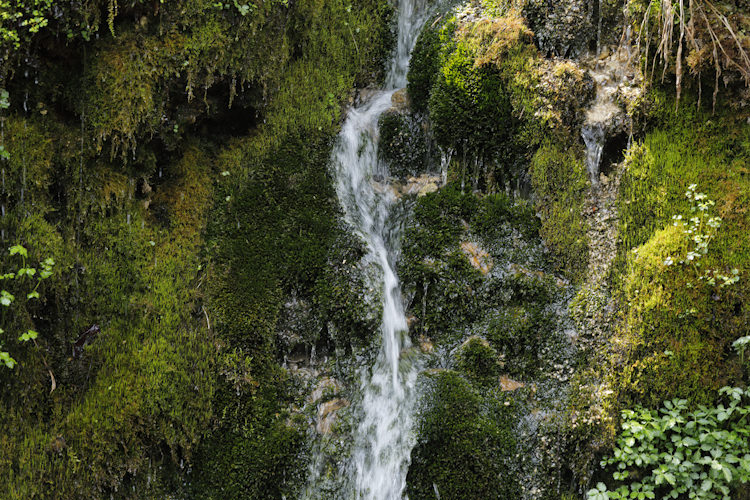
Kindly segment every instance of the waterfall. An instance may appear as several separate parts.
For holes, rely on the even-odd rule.
[[[622,75],[617,73],[620,71],[619,65],[609,61],[601,68],[595,68],[590,71],[596,84],[596,96],[593,103],[587,111],[585,120],[580,132],[586,147],[586,165],[591,184],[595,186],[599,184],[599,174],[603,151],[608,135],[624,124],[624,113],[616,103],[614,97],[618,89],[618,85],[622,79]]]
[[[347,469],[350,493],[345,497],[372,500],[394,500],[403,498],[411,451],[415,440],[412,430],[416,380],[420,363],[400,354],[411,345],[398,277],[395,268],[399,254],[403,222],[402,211],[394,210],[397,201],[390,189],[376,190],[371,183],[373,176],[381,174],[377,149],[378,119],[391,105],[391,97],[394,91],[405,86],[410,54],[426,15],[425,0],[401,0],[399,6],[398,41],[384,89],[373,94],[367,102],[349,111],[332,154],[332,166],[335,173],[337,194],[348,222],[366,243],[368,252],[364,261],[378,270],[376,287],[381,291],[383,310],[381,329],[382,340],[377,359],[371,368],[364,368],[361,373],[362,402],[358,414],[361,419],[355,431],[351,461]],[[307,497],[317,499],[308,492]]]
[[[583,125],[581,132],[586,148],[586,165],[590,180],[593,186],[599,184],[599,169],[606,136],[605,124],[601,122],[590,122]]]

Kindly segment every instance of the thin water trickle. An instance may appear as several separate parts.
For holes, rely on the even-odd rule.
[[[593,185],[599,184],[599,170],[606,134],[605,125],[601,122],[594,122],[592,123],[587,123],[582,127],[581,134],[586,147],[586,165],[590,180]]]
[[[401,0],[399,6],[398,41],[384,90],[374,93],[371,98],[358,107],[350,110],[341,131],[332,155],[337,194],[348,221],[367,244],[368,253],[364,261],[379,270],[377,281],[373,287],[381,290],[383,310],[381,329],[382,342],[377,359],[372,367],[363,369],[361,376],[362,403],[358,413],[361,419],[355,430],[351,462],[344,470],[348,473],[349,495],[361,500],[396,500],[404,497],[407,470],[414,441],[412,429],[416,379],[419,368],[418,361],[406,359],[400,354],[411,346],[399,282],[395,269],[398,258],[403,222],[400,211],[394,210],[396,200],[391,190],[376,190],[371,181],[380,168],[377,147],[378,119],[391,105],[391,97],[394,91],[405,86],[410,54],[426,16],[425,0]],[[319,498],[318,494],[308,488],[304,498]]]

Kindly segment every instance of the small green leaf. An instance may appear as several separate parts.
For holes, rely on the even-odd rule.
[[[15,297],[11,294],[5,290],[0,291],[0,304],[1,304],[6,307],[10,306],[10,305],[15,299]]]
[[[11,256],[14,255],[18,254],[24,257],[27,257],[28,255],[26,248],[19,244],[20,245],[15,245],[9,248],[9,252]]]
[[[11,369],[15,366],[16,362],[9,354],[8,352],[0,351],[0,362],[2,362],[7,368]]]
[[[39,333],[33,330],[28,330],[27,332],[21,335],[18,339],[19,341],[26,342],[30,340],[36,339]]]

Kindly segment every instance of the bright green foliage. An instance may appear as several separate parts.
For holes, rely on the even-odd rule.
[[[750,343],[750,335],[741,337],[732,343],[732,345],[740,356],[742,362],[744,362],[745,351]]]
[[[612,475],[616,485],[623,484],[609,491],[602,483],[588,493],[589,500],[623,499],[632,498],[642,499],[669,498],[730,499],[734,488],[750,481],[750,389],[725,387],[720,390],[723,402],[715,407],[700,406],[697,410],[690,410],[685,399],[667,400],[658,412],[641,408],[623,411],[622,429],[612,456],[602,461],[602,466],[617,466]]]
[[[451,176],[475,187],[504,185],[519,176],[516,139],[521,123],[519,119],[524,102],[522,95],[531,84],[530,66],[537,54],[531,42],[531,34],[517,15],[504,17],[456,26],[455,21],[446,23],[440,34],[441,40],[452,35],[450,40],[442,43],[438,57],[440,66],[431,88],[428,104],[433,133],[437,143],[446,151],[453,151],[455,164]],[[433,65],[434,41],[427,39],[425,50],[425,71]],[[420,90],[429,83],[424,76],[415,77],[415,84]]]
[[[625,347],[621,368],[611,373],[618,401],[626,408],[638,403],[654,407],[664,400],[679,397],[709,405],[720,386],[735,383],[741,374],[736,358],[726,356],[732,342],[743,335],[750,320],[750,311],[747,307],[750,285],[743,277],[750,264],[750,218],[745,208],[750,200],[750,184],[745,173],[750,154],[750,125],[726,113],[713,116],[686,103],[677,115],[673,112],[675,102],[654,91],[649,102],[653,130],[629,151],[618,201],[621,243],[618,247],[624,317],[620,334]],[[675,214],[690,214],[687,226],[672,218]],[[700,185],[706,194],[699,193],[691,184]]]
[[[519,488],[506,460],[514,453],[515,444],[511,431],[513,422],[511,408],[498,399],[482,396],[474,390],[468,382],[455,372],[439,370],[424,376],[425,394],[419,416],[418,441],[412,453],[412,458],[407,477],[407,493],[410,499],[419,500],[433,499],[438,495],[442,498],[465,498],[500,499],[516,498],[520,496]]]
[[[48,24],[48,17],[54,0],[2,0],[0,3],[0,44],[4,45],[9,44],[18,50],[23,36],[25,42],[28,36],[37,32]],[[20,34],[17,26],[21,30]]]
[[[668,256],[663,263],[668,266],[673,264],[677,258],[679,264],[692,266],[698,280],[712,286],[725,287],[739,282],[739,269],[733,268],[729,276],[722,274],[720,270],[714,269],[701,269],[701,258],[707,254],[710,241],[715,238],[721,224],[721,217],[711,216],[709,211],[716,203],[712,200],[708,200],[705,194],[696,192],[696,184],[691,184],[685,194],[687,198],[694,203],[690,210],[694,215],[690,217],[688,226],[682,222],[682,215],[676,215],[672,217],[674,226],[682,228],[684,234],[688,240],[687,252],[684,258]],[[697,286],[698,282],[689,281],[686,285],[690,287]]]
[[[1,317],[3,327],[7,329],[0,328],[0,352],[0,359],[7,368],[13,368],[16,362],[7,351],[2,350],[8,339],[4,338],[16,324],[11,318],[17,307],[23,307],[23,303],[34,299],[41,300],[41,296],[38,290],[43,280],[50,278],[55,263],[52,258],[46,258],[40,265],[41,269],[37,275],[37,267],[27,267],[28,250],[23,246],[18,244],[11,246],[8,250],[9,256],[17,256],[21,258],[21,265],[14,271],[10,271],[0,275],[0,281],[7,281],[0,293],[0,305],[4,306]],[[17,341],[24,343],[37,338],[38,332],[29,329],[18,336]],[[16,295],[23,298],[25,294],[25,300],[11,309],[11,305],[16,301]],[[4,288],[9,287],[15,294],[11,293]]]

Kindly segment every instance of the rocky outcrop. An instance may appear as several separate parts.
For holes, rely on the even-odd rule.
[[[575,0],[560,2],[549,0],[529,0],[522,11],[526,18],[530,28],[535,34],[535,40],[541,51],[548,56],[557,56],[568,57],[580,54],[588,50],[592,39],[596,40],[597,26],[594,24],[592,2],[585,0]]]

